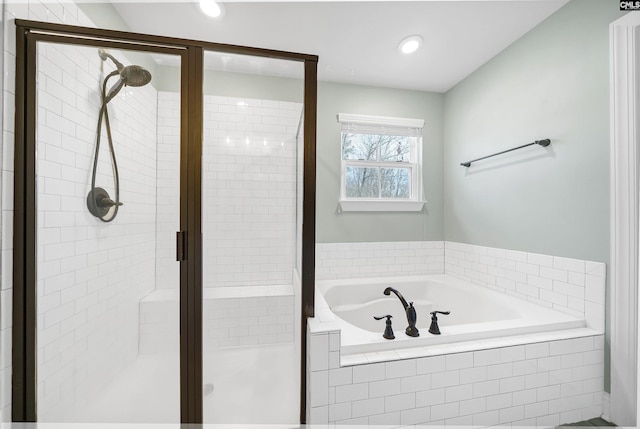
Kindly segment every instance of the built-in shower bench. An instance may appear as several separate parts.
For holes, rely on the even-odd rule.
[[[203,346],[205,350],[214,348],[272,344],[294,341],[294,293],[292,285],[269,285],[261,286],[210,287],[203,290]],[[158,289],[145,296],[139,303],[139,320],[140,326],[139,353],[148,353],[177,350],[179,346],[179,291],[175,289]]]

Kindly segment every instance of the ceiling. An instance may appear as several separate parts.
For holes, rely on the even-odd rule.
[[[153,34],[319,55],[318,80],[440,92],[445,92],[564,5],[569,0],[511,0],[491,1],[377,1],[225,2],[225,15],[220,19],[211,19],[202,14],[196,4],[190,2],[114,3],[115,8],[133,32]],[[236,64],[232,69],[242,71],[243,65],[268,75],[277,62],[262,63],[258,60],[213,58],[209,63],[218,68]],[[419,34],[425,39],[422,48],[412,55],[403,55],[396,48],[401,39],[411,34]],[[281,64],[273,74],[286,75],[288,67]],[[299,73],[299,66],[291,69]]]

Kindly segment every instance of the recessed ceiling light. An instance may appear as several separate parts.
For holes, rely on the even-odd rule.
[[[414,52],[419,49],[423,42],[423,38],[418,35],[412,35],[403,39],[398,46],[399,51],[404,54],[409,54]]]
[[[222,2],[213,0],[199,0],[200,9],[201,9],[203,13],[210,17],[217,18],[221,18],[224,14],[224,8]]]

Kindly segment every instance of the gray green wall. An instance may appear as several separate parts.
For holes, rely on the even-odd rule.
[[[609,262],[609,24],[621,16],[618,0],[573,0],[449,91],[445,96],[444,121],[445,148],[444,153],[444,227],[446,240],[604,262]],[[551,138],[552,144],[547,149],[535,146],[475,164],[469,169],[459,166],[461,162],[541,138]],[[609,368],[607,355],[605,387],[609,391]]]
[[[443,94],[323,82],[318,85],[317,141],[317,191],[316,226],[317,242],[359,242],[431,240],[443,240],[442,184],[443,116]],[[427,202],[422,212],[337,212],[340,191],[341,129],[336,117],[338,113],[360,114],[424,119],[423,142],[423,165],[424,195]]]
[[[616,0],[574,0],[483,66],[447,93],[445,97],[444,205],[445,217],[445,236],[447,240],[605,262],[609,259],[609,44],[608,24],[621,15]],[[458,165],[462,161],[542,138],[551,138],[552,144],[546,149],[536,146],[478,163],[467,169]]]

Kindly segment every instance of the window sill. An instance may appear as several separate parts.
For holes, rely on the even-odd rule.
[[[426,201],[391,201],[385,200],[381,201],[375,200],[340,200],[339,204],[341,211],[348,212],[352,211],[367,212],[414,212],[421,211]]]

